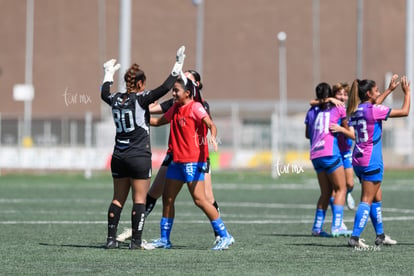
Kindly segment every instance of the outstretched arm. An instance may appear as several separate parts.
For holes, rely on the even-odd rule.
[[[410,109],[410,97],[411,91],[410,86],[410,82],[408,81],[406,76],[403,76],[401,79],[401,83],[402,89],[404,93],[404,100],[401,109],[392,109],[389,115],[389,117],[403,117],[408,116]]]
[[[383,102],[389,94],[397,88],[400,83],[398,80],[398,75],[396,74],[394,74],[391,79],[388,89],[383,92],[380,96],[378,96],[375,102],[377,104],[382,104]]]
[[[101,99],[107,103],[107,104],[111,105],[110,94],[111,96],[110,89],[110,84],[111,86],[114,80],[113,77],[116,71],[120,68],[120,64],[115,65],[116,61],[115,59],[111,59],[109,60],[103,64],[104,72],[104,76],[103,83],[101,87]]]
[[[169,123],[169,122],[164,115],[160,117],[151,117],[150,120],[150,125],[153,126],[161,126]]]
[[[171,72],[171,73],[161,86],[157,87],[157,88],[152,90],[148,93],[144,94],[142,100],[142,106],[148,106],[166,94],[173,86],[175,82],[180,75],[184,62],[185,57],[186,57],[184,53],[185,50],[185,46],[181,46],[177,51],[176,56],[176,61]]]
[[[323,99],[314,99],[310,101],[310,105],[312,106],[316,106],[322,104],[330,102],[336,106],[344,106],[344,103],[341,101],[335,98],[331,97]]]
[[[341,133],[350,138],[354,140],[355,140],[355,134],[354,129],[353,127],[349,127],[347,128],[336,124],[332,124],[330,127],[330,131],[333,133]]]

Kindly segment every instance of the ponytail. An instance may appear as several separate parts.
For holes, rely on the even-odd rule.
[[[146,79],[145,72],[140,69],[138,64],[134,63],[127,71],[124,76],[125,84],[126,82],[127,93],[129,93],[137,89],[137,85],[136,87],[137,82],[141,80],[143,83]]]
[[[357,110],[358,104],[358,88],[359,80],[357,79],[355,79],[352,84],[351,88],[348,95],[347,114],[348,117],[350,117],[352,113],[353,113]]]

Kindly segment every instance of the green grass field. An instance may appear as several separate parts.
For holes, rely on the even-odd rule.
[[[213,234],[207,218],[192,202],[185,186],[181,192],[176,204],[176,215],[172,235],[173,248],[169,250],[159,249],[150,251],[130,250],[125,242],[120,250],[103,250],[106,239],[106,215],[112,194],[112,184],[109,172],[96,174],[90,179],[84,179],[81,174],[22,175],[8,174],[0,176],[0,275],[20,275],[24,274],[49,275],[98,274],[102,275],[125,274],[148,275],[339,275],[349,274],[370,275],[413,275],[414,244],[413,240],[414,226],[413,185],[414,171],[386,171],[383,186],[383,212],[385,232],[399,241],[394,247],[372,247],[368,250],[360,251],[347,247],[347,238],[318,238],[310,236],[319,191],[314,172],[309,169],[299,174],[286,174],[273,181],[267,173],[239,172],[214,172],[213,177],[215,196],[221,208],[222,217],[228,229],[237,240],[229,250],[218,252],[210,250],[213,244]],[[150,240],[159,237],[159,220],[161,216],[161,202],[158,203],[154,211],[147,220],[143,238]],[[119,231],[130,225],[131,201],[124,208]],[[362,235],[368,244],[373,245],[375,235],[370,221]],[[354,211],[345,210],[345,223],[352,228]],[[353,194],[356,199],[360,196],[360,187],[357,181]],[[331,214],[329,210],[324,228],[330,230]]]

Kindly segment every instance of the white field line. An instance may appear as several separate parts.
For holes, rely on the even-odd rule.
[[[223,212],[223,216],[227,223],[238,224],[306,224],[313,223],[313,215],[282,215],[275,214],[265,215],[253,214],[249,215],[241,214],[232,214]],[[311,210],[315,209],[315,204],[293,204],[271,203],[243,202],[221,202],[220,207],[250,208],[269,209],[292,209]],[[9,221],[3,220],[0,224],[6,225],[11,224],[106,224],[108,221],[78,221],[70,220],[54,221],[50,220],[40,221],[23,221],[13,220]],[[386,213],[414,214],[414,210],[410,209],[387,208],[383,208],[383,212]],[[409,221],[414,220],[414,216],[384,216],[383,221]],[[27,212],[34,214],[56,214],[62,211],[44,210],[28,210]],[[182,217],[189,217],[202,215],[201,212],[180,212],[177,218]],[[160,213],[154,212],[150,218],[145,223],[154,223],[158,224],[160,222],[156,218],[160,217]],[[199,223],[208,223],[207,219],[203,220],[190,220],[186,219],[181,221],[180,218],[180,223],[194,224]],[[18,214],[22,210],[12,210],[1,210],[0,214]],[[99,212],[90,212],[86,211],[81,213],[83,214],[104,216],[106,213],[105,211]],[[177,202],[176,205],[186,206],[190,205],[194,205],[192,201],[184,202]],[[18,200],[14,199],[9,199],[9,202],[20,203],[27,202],[22,199]],[[70,211],[65,214],[76,214],[81,211]],[[353,222],[353,218],[343,220],[346,222]],[[264,219],[255,219],[259,217]]]
[[[79,225],[96,224],[107,224],[107,221],[1,221],[0,224],[3,225],[40,225],[44,224],[65,225],[75,224]],[[251,225],[258,224],[309,224],[313,223],[313,219],[302,219],[296,220],[292,219],[290,220],[225,220],[226,224],[241,224],[239,225],[247,224]],[[403,217],[395,217],[383,218],[383,221],[410,221],[414,220],[414,216],[405,216]],[[204,224],[209,223],[207,219],[203,220],[185,220],[178,222],[181,224]],[[159,224],[159,221],[146,221],[146,223]],[[346,223],[351,221],[345,220]],[[128,224],[127,222],[120,224]]]

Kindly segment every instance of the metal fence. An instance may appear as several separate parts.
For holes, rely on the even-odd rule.
[[[307,103],[289,104],[289,111],[285,121],[281,123],[274,103],[221,103],[211,103],[213,117],[218,129],[218,139],[220,150],[226,150],[234,152],[245,151],[269,152],[283,156],[290,152],[306,153],[309,149],[309,141],[305,139],[304,119],[307,109]],[[115,134],[113,123],[110,119],[103,121],[92,119],[91,114],[85,114],[84,119],[57,118],[49,119],[33,119],[32,124],[32,133],[33,147],[73,147],[112,148]],[[394,166],[413,166],[413,161],[411,159],[412,147],[411,143],[413,135],[406,129],[406,119],[393,119],[392,122],[385,122],[383,130],[384,163]],[[20,147],[23,137],[23,118],[17,118],[13,119],[0,117],[0,146]],[[169,131],[168,125],[151,129],[152,149],[166,149]]]

